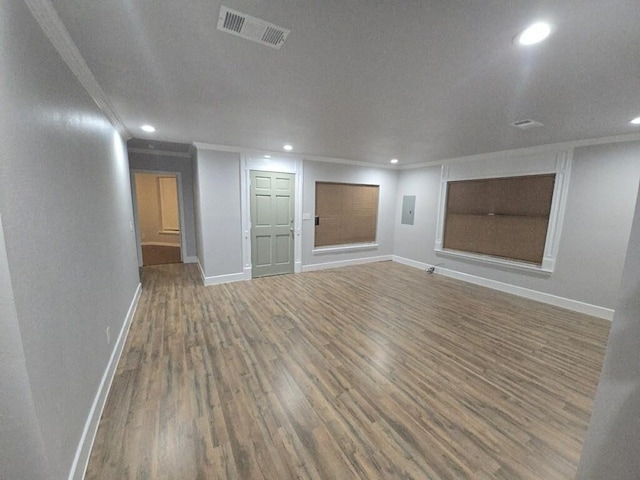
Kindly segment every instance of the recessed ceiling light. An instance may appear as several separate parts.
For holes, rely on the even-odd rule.
[[[266,159],[270,159],[271,157],[271,155],[264,155],[265,160]]]
[[[636,125],[640,125],[640,117],[637,117],[633,119],[630,122],[631,124]]]
[[[551,33],[551,27],[548,23],[542,22],[538,22],[533,24],[520,33],[515,39],[518,44],[525,46],[532,45],[540,42],[546,39]]]
[[[150,133],[152,133],[156,131],[155,127],[154,127],[150,125],[142,125],[140,128],[144,131]]]
[[[283,149],[287,151],[291,151],[293,148],[293,146],[289,144],[285,144],[283,147]]]
[[[394,159],[396,158],[392,159],[391,158],[390,163],[395,164],[399,163],[398,162],[398,159]]]

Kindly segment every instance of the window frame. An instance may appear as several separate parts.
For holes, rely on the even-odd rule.
[[[315,180],[315,187],[314,228],[314,235],[313,252],[314,254],[346,252],[353,251],[371,249],[377,247],[378,226],[380,199],[380,185],[372,184],[345,182],[338,182]],[[376,189],[375,213],[373,229],[373,239],[370,241],[337,243],[317,245],[317,225],[315,225],[315,219],[318,218],[318,185],[337,185],[357,187],[371,187]],[[322,216],[319,221],[322,222]]]
[[[442,164],[438,215],[434,250],[437,256],[442,256],[457,260],[484,265],[491,265],[502,268],[545,275],[554,273],[559,246],[561,231],[567,199],[573,149],[566,149],[525,156],[517,156],[508,152],[498,155],[484,155],[463,161]],[[499,257],[456,250],[445,249],[443,244],[446,209],[448,181],[516,177],[540,174],[556,174],[543,257],[541,265]]]

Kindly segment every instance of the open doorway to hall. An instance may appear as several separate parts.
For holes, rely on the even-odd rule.
[[[181,227],[177,175],[169,173],[144,173],[134,172],[135,204],[142,266],[176,263],[182,263]]]

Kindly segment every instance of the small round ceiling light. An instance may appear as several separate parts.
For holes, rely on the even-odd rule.
[[[284,150],[287,151],[291,151],[293,150],[293,146],[289,144],[285,144],[283,147]]]
[[[396,158],[392,159],[391,158],[390,163],[395,164],[399,163],[398,162],[398,159],[394,159]]]
[[[155,127],[154,127],[150,125],[142,125],[140,128],[144,131],[148,133],[152,133],[156,131]]]
[[[640,117],[637,117],[633,119],[630,122],[631,124],[636,125],[640,125]]]
[[[527,46],[539,43],[546,39],[551,33],[552,29],[550,24],[543,22],[537,22],[528,27],[515,37],[516,44]]]

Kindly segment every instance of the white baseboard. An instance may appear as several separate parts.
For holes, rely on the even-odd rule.
[[[399,263],[416,268],[424,270],[426,270],[432,266],[428,264],[409,259],[395,255],[393,255],[392,258],[393,261]]]
[[[435,267],[435,273],[507,293],[578,312],[590,315],[611,321],[614,315],[615,310],[551,294],[509,284],[439,267]],[[401,257],[394,255],[393,260],[399,263],[425,270],[433,266],[428,264]]]
[[[136,291],[132,300],[121,329],[104,372],[90,411],[78,446],[76,452],[68,478],[70,480],[82,480],[85,476],[89,458],[106,401],[126,340],[132,320],[134,316],[142,290],[141,284],[138,284]]]
[[[181,247],[180,243],[162,242],[141,242],[142,247],[143,246],[158,246],[177,247]]]
[[[184,258],[183,263],[188,264],[194,263],[198,263],[198,257],[196,256],[188,256]]]
[[[302,272],[307,272],[353,265],[386,261],[392,260],[393,255],[382,255],[384,256],[369,257],[354,259],[337,261],[306,265],[302,265]]]
[[[238,281],[251,280],[251,268],[249,267],[243,269],[243,272],[215,276],[211,276],[207,277],[204,272],[204,271],[198,259],[197,264],[200,271],[204,286],[207,286]]]

